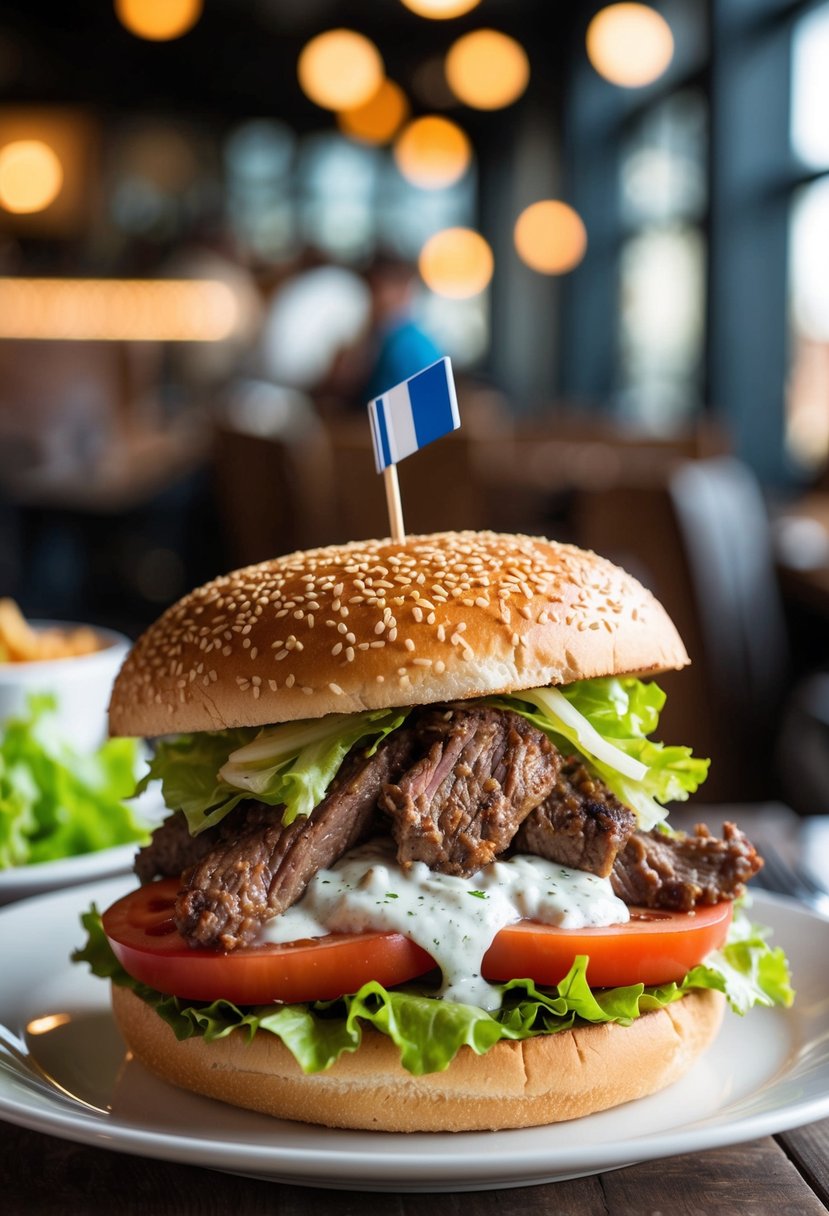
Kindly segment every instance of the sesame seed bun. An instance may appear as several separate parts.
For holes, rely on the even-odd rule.
[[[582,1117],[657,1092],[682,1077],[716,1037],[723,1015],[725,999],[713,990],[693,991],[675,1003],[644,1015],[627,1027],[611,1024],[588,1025],[519,1042],[500,1041],[481,1057],[465,1046],[445,1071],[414,1077],[400,1066],[398,1050],[389,1038],[369,1028],[357,1053],[345,1055],[326,1072],[305,1076],[288,1050],[275,1036],[260,1031],[250,1041],[243,1030],[209,1043],[199,1036],[179,1042],[168,1024],[127,988],[112,987],[113,1009],[123,1036],[136,1058],[152,1072],[182,1088],[268,1115],[335,1127],[400,1132],[493,1130],[541,1125]]]
[[[372,540],[296,553],[229,573],[192,592],[168,610],[137,642],[116,680],[109,710],[112,734],[146,736],[283,722],[329,714],[468,698],[615,674],[648,674],[686,666],[689,657],[669,617],[647,589],[606,559],[575,547],[535,537],[468,532],[406,537],[406,541]]]

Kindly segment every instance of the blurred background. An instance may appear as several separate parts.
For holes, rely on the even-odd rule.
[[[675,618],[695,665],[670,678],[663,736],[714,757],[707,799],[785,798],[802,814],[829,810],[829,89],[829,3],[810,0],[683,0],[607,6],[594,0],[85,0],[62,6],[0,2],[0,593],[15,598],[29,617],[86,621],[136,634],[189,587],[229,568],[302,547],[386,533],[383,487],[374,472],[364,406],[369,398],[445,353],[453,358],[463,429],[400,466],[406,523],[409,531],[493,527],[568,539],[616,558],[655,590]]]

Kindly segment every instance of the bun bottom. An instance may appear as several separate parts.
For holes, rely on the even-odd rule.
[[[402,1068],[396,1046],[385,1036],[367,1027],[359,1051],[345,1055],[326,1072],[306,1076],[286,1047],[273,1035],[259,1032],[251,1042],[241,1030],[211,1043],[196,1037],[179,1042],[168,1024],[127,988],[112,987],[115,1018],[133,1055],[150,1071],[181,1088],[276,1117],[339,1128],[399,1132],[494,1130],[542,1125],[577,1118],[651,1094],[681,1078],[715,1038],[721,1023],[725,1002],[720,992],[697,990],[661,1010],[647,1013],[627,1028],[604,1023],[517,1042],[502,1041],[481,1056],[464,1046],[446,1071],[416,1078]]]

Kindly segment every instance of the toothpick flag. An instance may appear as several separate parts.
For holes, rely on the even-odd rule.
[[[444,357],[369,403],[368,407],[376,467],[384,476],[392,535],[395,540],[403,540],[404,532],[396,463],[461,426],[450,358]]]

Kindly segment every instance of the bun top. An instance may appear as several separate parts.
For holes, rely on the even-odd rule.
[[[645,674],[683,667],[690,661],[674,626],[652,594],[619,567],[589,551],[535,537],[469,532],[406,537],[406,541],[371,540],[295,553],[235,571],[194,590],[170,608],[136,643],[117,677],[110,705],[110,728],[114,735],[153,735],[269,724],[344,712],[462,699],[614,674]]]

